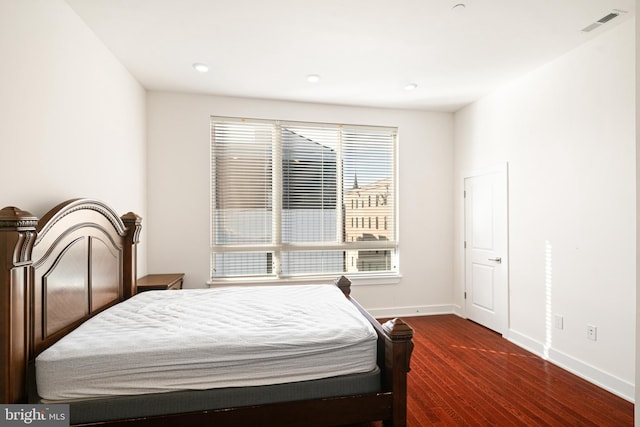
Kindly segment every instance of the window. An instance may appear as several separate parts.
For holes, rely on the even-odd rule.
[[[397,129],[391,128],[211,117],[211,280],[254,277],[285,278],[309,276],[333,276],[337,274],[373,274],[397,272],[396,199],[395,158]],[[366,228],[363,215],[385,217],[385,230],[375,231]],[[386,203],[372,206],[371,197],[383,197]]]

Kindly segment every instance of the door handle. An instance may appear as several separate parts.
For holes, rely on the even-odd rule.
[[[502,260],[501,257],[495,257],[497,258],[488,259],[489,261],[493,261],[499,264],[501,264]]]

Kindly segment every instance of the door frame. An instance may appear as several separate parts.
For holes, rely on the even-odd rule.
[[[509,167],[508,162],[503,162],[487,167],[476,169],[463,173],[462,180],[463,193],[466,188],[465,182],[468,178],[472,178],[484,175],[498,173],[502,175],[503,179],[502,185],[505,193],[505,232],[505,253],[502,257],[502,264],[505,268],[506,292],[503,294],[506,300],[501,302],[504,308],[505,318],[501,320],[502,331],[497,331],[506,337],[510,324],[510,269],[509,254],[510,250],[509,245],[510,238],[509,217]],[[464,317],[468,318],[466,294],[467,292],[467,251],[465,247],[463,257],[463,288],[462,303]],[[462,208],[463,212],[463,241],[467,242],[467,204],[465,199],[463,198]]]

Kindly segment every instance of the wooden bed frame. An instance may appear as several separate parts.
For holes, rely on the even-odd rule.
[[[95,314],[136,294],[136,254],[142,218],[131,212],[120,217],[104,203],[88,199],[73,199],[60,204],[40,219],[28,212],[15,207],[3,208],[0,214],[0,403],[28,403],[29,366],[38,354]],[[378,365],[382,372],[382,389],[378,393],[250,406],[120,420],[89,424],[104,426],[268,426],[332,426],[383,420],[386,426],[406,426],[407,376],[413,344],[413,330],[399,318],[381,325],[350,296],[350,281],[342,277],[336,284],[371,323],[378,333]]]

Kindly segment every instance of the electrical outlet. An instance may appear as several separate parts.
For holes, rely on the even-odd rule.
[[[563,316],[561,315],[555,315],[554,318],[554,325],[556,329],[558,329],[562,330],[563,328]]]
[[[597,339],[597,327],[592,325],[588,325],[587,328],[587,338],[590,340],[596,341]]]

